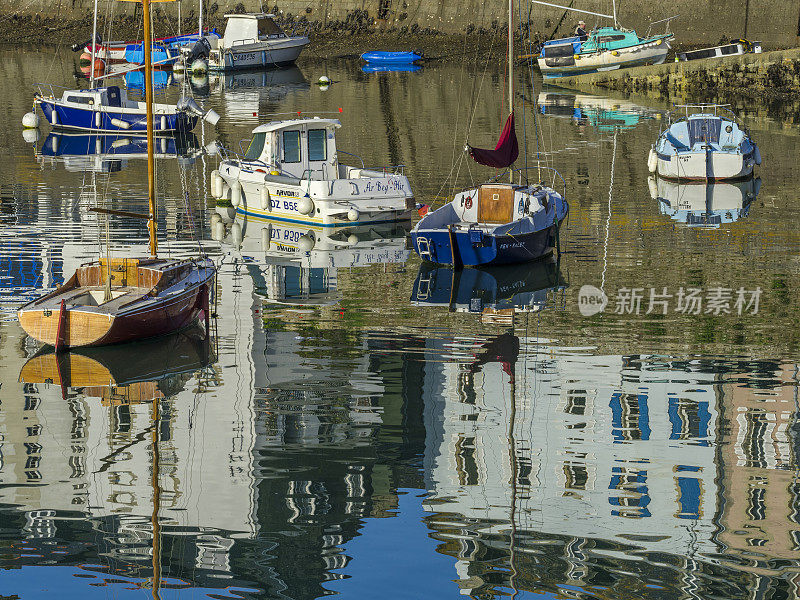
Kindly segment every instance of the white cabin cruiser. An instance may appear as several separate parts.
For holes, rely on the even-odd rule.
[[[270,122],[253,129],[253,137],[244,156],[229,157],[220,162],[219,169],[212,172],[211,189],[213,197],[229,201],[238,213],[262,219],[320,227],[343,227],[410,220],[415,204],[410,185],[403,172],[402,165],[377,169],[358,167],[340,164],[339,154],[349,154],[336,149],[335,130],[342,125],[337,119],[313,117]]]
[[[662,132],[650,151],[648,161],[649,171],[663,178],[682,180],[714,180],[746,178],[752,175],[754,166],[761,164],[761,153],[746,128],[738,122],[726,105],[684,105],[676,107],[686,111],[684,116],[676,120],[670,115],[667,129]],[[701,112],[690,113],[690,109],[697,109]]]
[[[224,34],[221,39],[216,36],[205,36],[210,46],[208,69],[223,70],[265,68],[287,66],[293,64],[310,40],[307,36],[287,35],[274,20],[275,15],[263,13],[252,13],[248,14],[225,14],[227,22]]]

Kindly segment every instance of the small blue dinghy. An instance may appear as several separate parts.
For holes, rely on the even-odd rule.
[[[423,66],[415,64],[379,64],[367,63],[361,67],[362,72],[367,73],[400,72],[416,72],[422,70]]]
[[[422,55],[412,51],[398,52],[376,51],[370,51],[362,54],[361,58],[370,64],[381,65],[389,65],[412,64],[422,59]]]

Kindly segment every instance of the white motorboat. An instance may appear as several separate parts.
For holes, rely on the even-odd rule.
[[[678,105],[684,114],[677,119],[670,113],[667,127],[661,134],[649,153],[648,166],[651,173],[657,173],[660,177],[683,180],[712,180],[746,178],[752,175],[754,166],[761,164],[761,153],[745,127],[738,122],[734,114],[724,105]],[[689,113],[694,109],[700,112]]]
[[[229,201],[238,213],[257,218],[329,228],[392,222],[410,220],[416,204],[402,165],[367,170],[359,158],[336,149],[335,131],[342,124],[336,119],[314,117],[274,121],[255,128],[246,154],[226,157],[211,175],[211,192],[214,197]],[[356,158],[362,163],[358,167],[341,164],[340,153]]]
[[[208,68],[214,70],[224,70],[281,67],[293,64],[310,40],[307,36],[287,35],[274,20],[275,15],[263,13],[252,13],[248,14],[225,14],[227,22],[223,37],[209,36],[205,38],[209,44]]]

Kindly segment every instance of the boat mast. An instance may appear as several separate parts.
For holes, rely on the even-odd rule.
[[[514,91],[513,78],[513,21],[512,16],[513,4],[513,0],[508,0],[508,92],[509,114],[513,114],[514,108],[513,89]],[[513,169],[509,169],[509,182],[513,184]]]
[[[613,17],[614,27],[617,28],[617,19],[616,4],[616,0],[612,0],[612,11]]]
[[[97,48],[97,26],[98,4],[98,0],[94,0],[93,29],[91,44],[90,89],[93,89],[95,85],[95,64]]]
[[[144,38],[143,42],[145,63],[145,73],[147,145],[148,192],[149,210],[149,218],[148,222],[150,254],[153,259],[157,256],[155,189],[155,175],[153,149],[154,148],[153,117],[152,103],[153,105],[151,42],[150,19],[150,0],[141,0],[143,9],[144,23],[143,32]]]
[[[200,0],[199,3],[199,38],[203,38],[203,0]]]
[[[161,576],[161,532],[159,519],[160,497],[161,492],[159,483],[160,465],[159,435],[160,425],[159,398],[155,397],[152,401],[153,426],[152,431],[152,453],[153,461],[152,465],[151,482],[153,493],[153,507],[151,516],[152,536],[152,566],[153,570],[152,587],[152,596],[154,600],[161,600],[160,594]]]

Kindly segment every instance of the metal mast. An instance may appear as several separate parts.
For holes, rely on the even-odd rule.
[[[143,32],[144,38],[143,43],[145,63],[145,73],[147,144],[148,191],[149,211],[149,218],[148,223],[150,254],[154,259],[157,254],[155,187],[155,174],[153,150],[154,146],[153,119],[153,112],[152,107],[153,101],[151,44],[150,15],[150,0],[141,0],[143,9],[144,23]]]

